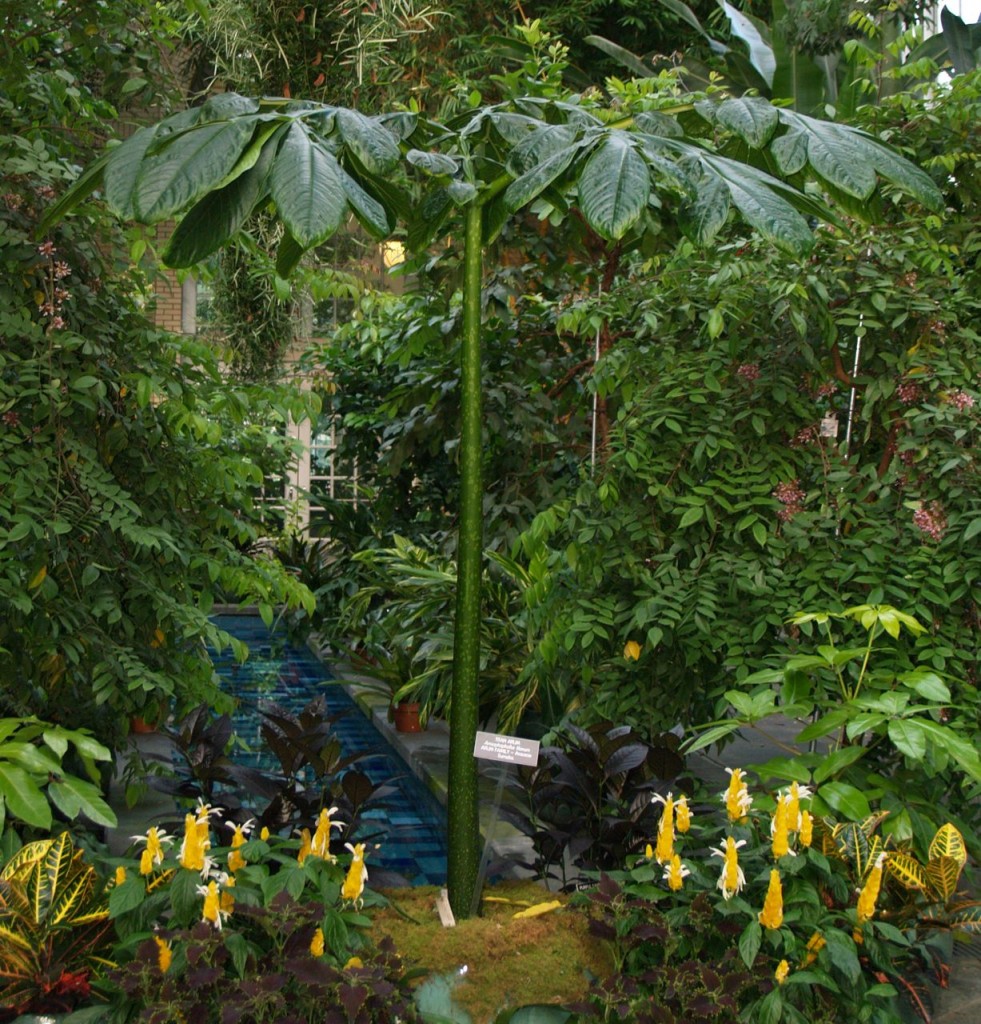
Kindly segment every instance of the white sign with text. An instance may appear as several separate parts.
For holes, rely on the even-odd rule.
[[[539,741],[478,731],[476,735],[474,750],[474,756],[479,759],[533,766],[537,765],[539,754]]]

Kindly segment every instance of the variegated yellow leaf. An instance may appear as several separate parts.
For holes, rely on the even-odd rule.
[[[908,890],[925,890],[929,886],[924,866],[914,857],[905,853],[892,853],[887,860],[887,871]]]
[[[962,904],[958,904],[951,907],[943,920],[949,927],[981,933],[981,902],[971,901]]]
[[[931,888],[941,901],[946,902],[954,894],[961,871],[961,865],[953,858],[943,856],[930,860],[926,867],[927,878]]]
[[[45,855],[52,842],[51,838],[26,844],[13,854],[0,873],[0,879],[6,880],[18,877],[22,879],[26,878],[36,861]]]
[[[963,836],[953,824],[947,822],[938,830],[931,843],[928,851],[930,860],[942,857],[948,857],[956,861],[962,866],[966,863],[967,856],[966,848]]]

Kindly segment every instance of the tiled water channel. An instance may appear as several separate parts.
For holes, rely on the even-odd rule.
[[[331,678],[330,670],[309,649],[292,646],[281,633],[271,633],[259,617],[247,615],[222,615],[215,618],[216,624],[249,645],[250,655],[244,665],[237,664],[228,651],[214,660],[226,690],[239,698],[239,708],[232,717],[236,732],[251,750],[234,749],[231,757],[240,763],[265,769],[275,769],[275,760],[261,760],[260,709],[264,702],[273,702],[292,712],[299,712],[312,698],[324,695],[330,714],[344,714],[334,727],[345,756],[364,755],[355,766],[376,784],[389,783],[394,787],[392,794],[372,801],[362,813],[363,829],[368,834],[380,833],[381,848],[369,855],[368,868],[373,863],[404,876],[412,885],[446,884],[445,811],[373,724],[362,713],[342,686],[325,682]]]

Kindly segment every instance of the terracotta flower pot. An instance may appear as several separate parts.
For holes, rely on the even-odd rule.
[[[392,712],[396,730],[405,733],[417,733],[424,730],[420,720],[420,704],[416,702],[407,702],[393,705]]]

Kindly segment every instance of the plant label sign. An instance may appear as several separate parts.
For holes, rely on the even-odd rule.
[[[481,759],[532,766],[537,765],[539,754],[539,741],[478,731],[476,737],[474,748],[474,757]]]

